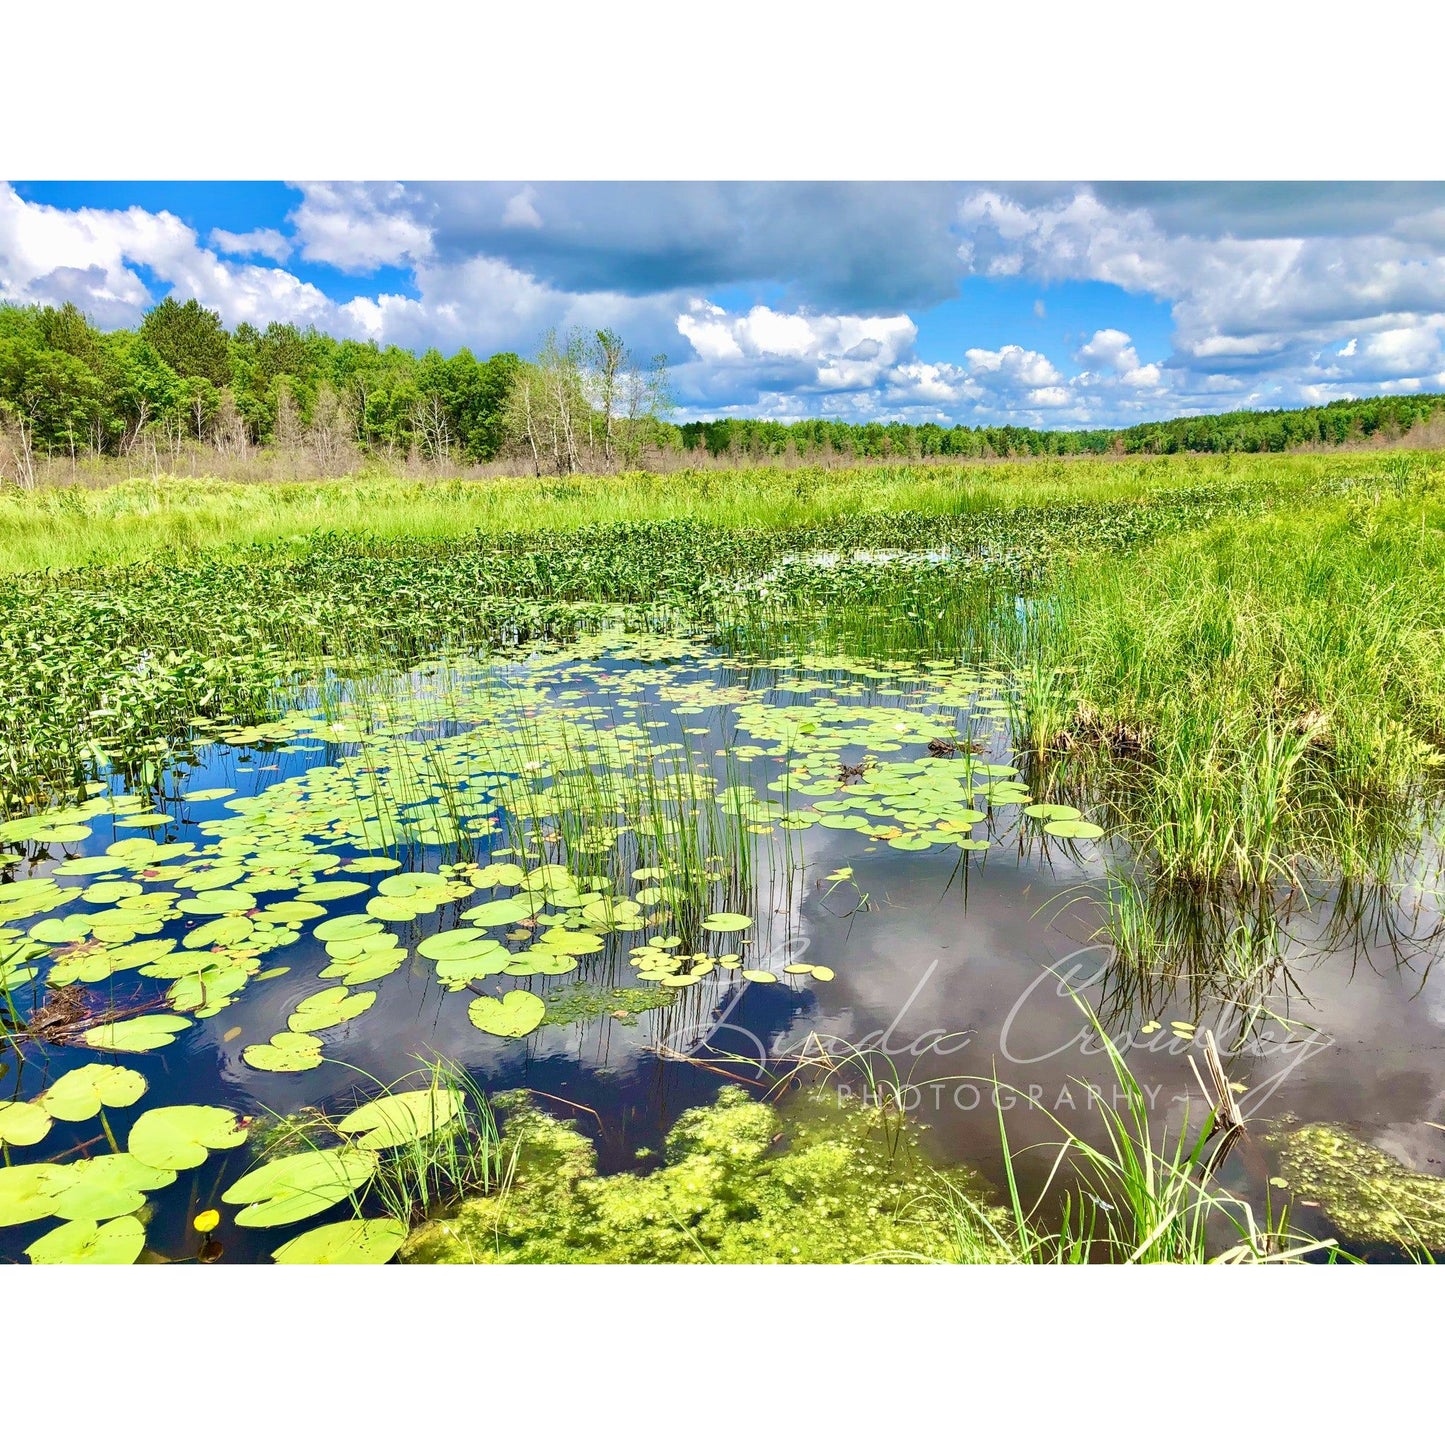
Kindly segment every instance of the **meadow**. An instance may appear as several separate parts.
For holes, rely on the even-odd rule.
[[[1293,1107],[1246,1117],[1262,1029],[1338,1034],[1366,989],[1378,1037],[1422,1019],[1439,932],[1440,799],[1445,770],[1445,457],[1385,452],[680,472],[596,477],[245,483],[173,478],[0,496],[0,881],[1,1256],[64,1259],[952,1259],[969,1262],[1427,1257],[1444,1249],[1445,1185],[1424,1162],[1381,1151],[1337,1097],[1354,1066],[1340,1050],[1292,1077]],[[1055,997],[1054,1022],[1083,1016],[1100,1046],[1070,1063],[1101,1101],[1085,1122],[1056,1106],[1010,1115],[997,1052],[926,1082],[989,1082],[995,1108],[965,1122],[910,1109],[918,1064],[836,1031],[840,1016],[887,1021],[926,961],[988,925],[1001,962],[948,965],[988,1034],[1049,952],[1106,945],[1108,969]],[[1193,1108],[1161,1114],[1150,1088],[1165,1065]],[[1306,1024],[1302,974],[1330,1001]],[[943,1035],[962,1028],[955,998],[930,1020]],[[1362,957],[1379,983],[1344,986]]]

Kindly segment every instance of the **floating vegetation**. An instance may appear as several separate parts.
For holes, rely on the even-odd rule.
[[[1289,1131],[1282,1139],[1278,1171],[1297,1199],[1315,1201],[1346,1238],[1354,1241],[1397,1244],[1411,1250],[1445,1251],[1445,1178],[1418,1173],[1336,1125],[1316,1123]]]
[[[885,1147],[873,1112],[825,1103],[787,1115],[726,1085],[714,1105],[687,1111],[668,1134],[665,1163],[650,1172],[598,1176],[594,1147],[569,1123],[554,1118],[521,1099],[512,1100],[503,1139],[518,1149],[513,1181],[506,1190],[470,1201],[454,1214],[426,1223],[409,1238],[402,1253],[407,1262],[487,1263],[638,1262],[817,1263],[955,1257],[974,1263],[1000,1258],[982,1230],[963,1247],[920,1193],[927,1170],[897,1138]],[[980,1195],[978,1182],[961,1169],[952,1176],[957,1185]]]

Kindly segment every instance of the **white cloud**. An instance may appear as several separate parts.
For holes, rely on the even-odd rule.
[[[304,199],[290,218],[300,241],[304,259],[329,265],[348,273],[364,273],[380,267],[424,262],[433,252],[431,228],[398,204],[406,198],[406,187],[400,184],[342,183],[309,183],[301,185]]]
[[[134,325],[156,300],[136,269],[141,265],[178,294],[218,310],[226,324],[288,320],[349,333],[340,310],[322,291],[279,268],[226,262],[200,245],[194,230],[169,212],[149,213],[135,207],[119,212],[88,208],[65,210],[25,201],[8,185],[0,187],[0,299],[24,303],[73,300],[104,326]]]
[[[540,229],[543,225],[542,217],[536,208],[537,192],[530,185],[508,199],[502,214],[502,223],[503,227]]]
[[[1445,259],[1439,244],[1441,212],[1438,208],[1370,228],[1354,225],[1332,233],[1313,210],[1300,235],[1289,235],[1290,211],[1282,205],[1270,213],[1273,229],[1257,216],[1244,240],[1228,233],[1229,216],[1215,217],[1209,234],[1201,234],[1209,211],[1191,198],[1166,229],[1144,204],[1127,204],[1127,190],[1108,203],[1087,186],[1040,196],[991,187],[974,189],[960,202],[961,264],[981,276],[1019,275],[1046,282],[1100,281],[1170,302],[1176,327],[1171,375],[1175,401],[1228,386],[1226,372],[1248,374],[1264,384],[1244,389],[1277,405],[1306,397],[1306,388],[1330,382],[1411,380],[1440,362],[1438,314],[1445,311]],[[1148,370],[1109,350],[1108,333],[1098,333],[1078,354],[1088,365],[1109,367],[1141,386],[1150,385]],[[1347,327],[1358,335],[1335,356],[1353,364],[1347,372],[1319,364],[1317,354]]]
[[[210,233],[208,238],[212,248],[223,253],[241,256],[261,256],[278,263],[284,263],[289,257],[293,248],[289,239],[273,228],[259,229],[244,233],[236,233],[215,227]]]

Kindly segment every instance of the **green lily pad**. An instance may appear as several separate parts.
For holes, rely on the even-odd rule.
[[[291,1223],[319,1213],[344,1199],[370,1180],[378,1164],[378,1155],[368,1150],[348,1146],[324,1150],[307,1150],[266,1163],[242,1176],[222,1197],[225,1203],[245,1205],[234,1218],[240,1227],[270,1227]]]
[[[116,1153],[79,1161],[62,1167],[46,1189],[51,1201],[50,1212],[64,1219],[92,1221],[133,1213],[144,1205],[146,1192],[166,1187],[176,1180],[175,1172],[146,1164],[126,1153]]]
[[[446,1127],[463,1113],[463,1098],[458,1090],[442,1088],[415,1090],[389,1095],[366,1104],[353,1111],[334,1126],[339,1134],[360,1136],[353,1140],[362,1147],[378,1151],[424,1138]]]
[[[31,1164],[0,1168],[0,1229],[48,1218],[54,1213],[52,1191],[59,1188],[68,1166],[49,1164]]]
[[[257,907],[257,900],[253,893],[227,888],[213,888],[181,900],[176,906],[183,912],[202,915],[210,915],[249,912]]]
[[[205,1162],[210,1151],[234,1148],[246,1141],[247,1131],[233,1111],[216,1106],[187,1105],[155,1108],[141,1115],[132,1126],[127,1142],[128,1152],[143,1163],[159,1168],[179,1170],[197,1167]]]
[[[52,1116],[37,1103],[17,1100],[0,1102],[0,1142],[19,1147],[32,1145],[41,1141],[48,1133],[52,1125]]]
[[[192,1026],[191,1020],[168,1014],[150,1014],[98,1026],[86,1031],[82,1038],[87,1045],[100,1051],[131,1052],[150,1052],[171,1042],[179,1032]]]
[[[715,932],[731,932],[744,930],[753,926],[753,920],[749,916],[730,912],[709,913],[702,921],[702,928]]]
[[[242,1052],[242,1061],[258,1071],[284,1073],[303,1072],[319,1067],[323,1062],[321,1040],[308,1034],[289,1032],[274,1034],[269,1043],[248,1045]]]
[[[473,999],[468,1010],[470,1021],[481,1031],[504,1038],[519,1038],[531,1033],[541,1024],[545,1013],[545,1005],[541,997],[523,990],[511,990],[500,999],[484,996]]]
[[[324,989],[302,999],[288,1019],[288,1029],[299,1034],[328,1029],[355,1018],[372,1006],[377,998],[376,992],[363,992],[352,994],[344,984]]]
[[[34,1265],[76,1264],[125,1265],[134,1264],[145,1245],[145,1230],[140,1220],[132,1215],[123,1215],[99,1224],[89,1219],[72,1220],[57,1227],[33,1242],[25,1251]]]
[[[95,1117],[102,1108],[122,1108],[131,1106],[147,1091],[147,1081],[141,1073],[123,1066],[97,1063],[82,1066],[68,1072],[47,1088],[36,1101],[52,1118],[69,1122],[78,1122]]]
[[[398,1219],[386,1218],[369,1220],[351,1220],[319,1227],[288,1241],[272,1253],[277,1264],[384,1264],[392,1258],[408,1234],[408,1227]]]
[[[1055,837],[1070,839],[1095,839],[1103,836],[1105,830],[1100,826],[1082,819],[1066,819],[1058,821],[1047,822],[1042,826],[1045,833]]]
[[[538,900],[532,894],[523,894],[508,898],[495,899],[466,910],[462,916],[466,921],[482,927],[494,926],[517,922],[530,917],[536,912],[539,905]]]

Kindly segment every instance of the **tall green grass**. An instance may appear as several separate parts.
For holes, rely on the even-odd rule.
[[[719,527],[785,529],[901,510],[945,517],[1022,506],[1140,500],[1166,488],[1234,486],[1257,492],[1327,485],[1355,477],[1374,463],[1346,453],[1338,456],[1187,457],[825,469],[768,467],[592,477],[421,481],[369,474],[326,482],[241,483],[201,478],[139,478],[112,486],[0,491],[0,572],[64,569],[95,563],[155,560],[229,544],[297,540],[322,531],[417,541],[443,541],[473,533],[564,531],[588,525],[684,519]]]

